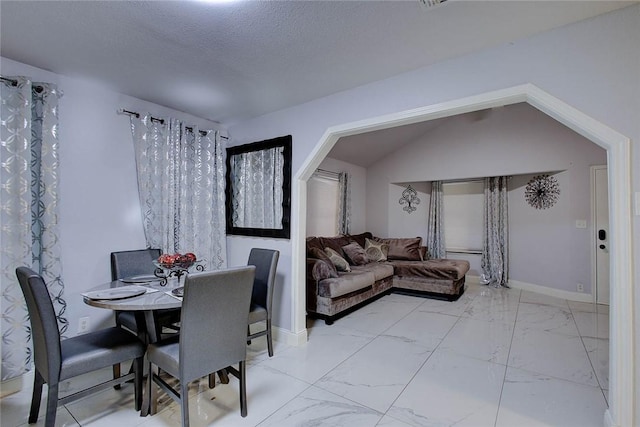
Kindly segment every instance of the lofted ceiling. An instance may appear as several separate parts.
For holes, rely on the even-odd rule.
[[[203,1],[2,1],[0,5],[0,54],[5,57],[60,74],[100,81],[115,91],[228,125],[478,50],[505,43],[624,7],[635,2],[603,1],[495,1],[453,0],[428,8],[416,1],[239,1],[216,4]]]

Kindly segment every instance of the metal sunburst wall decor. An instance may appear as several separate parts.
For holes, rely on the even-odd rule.
[[[552,207],[557,202],[560,192],[558,183],[556,179],[548,175],[540,175],[532,178],[528,183],[525,190],[525,199],[529,205],[537,209],[546,209]]]
[[[421,200],[417,196],[417,192],[409,184],[406,189],[402,192],[402,196],[399,200],[399,205],[404,205],[403,210],[410,214],[412,212],[418,210],[415,206],[419,204]]]

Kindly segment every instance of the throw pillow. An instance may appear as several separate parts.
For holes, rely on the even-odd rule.
[[[367,238],[365,240],[365,251],[371,262],[386,261],[389,247],[386,243],[379,242],[371,240]]]
[[[328,262],[323,260],[318,259],[314,264],[312,270],[312,276],[314,280],[318,281],[329,278],[337,278],[339,277],[337,273],[336,268],[330,260]]]
[[[309,253],[312,257],[324,262],[330,270],[331,271],[327,272],[328,276],[322,278],[337,278],[338,276],[336,268],[332,261],[322,249],[316,248],[314,247],[309,250]],[[314,270],[316,268],[314,264]],[[315,280],[320,280],[319,278]]]
[[[343,252],[344,252],[353,265],[362,265],[366,264],[370,262],[369,258],[364,250],[361,245],[354,241],[342,247]]]
[[[338,271],[350,272],[351,270],[349,263],[341,256],[334,250],[328,247],[324,251]]]
[[[389,244],[389,251],[387,257],[390,260],[403,260],[420,261],[421,259],[419,249],[422,240],[419,236],[415,238],[397,238],[375,239],[381,242]]]

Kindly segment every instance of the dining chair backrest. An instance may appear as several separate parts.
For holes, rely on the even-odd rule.
[[[249,257],[247,264],[255,266],[256,270],[252,293],[252,304],[265,308],[270,314],[273,296],[273,285],[275,281],[276,272],[279,255],[279,251],[270,249],[252,248]]]
[[[41,276],[27,267],[17,267],[16,274],[25,298],[31,323],[34,359],[35,366],[47,383],[57,383],[60,375],[61,355],[60,335],[53,305],[46,285]]]
[[[255,266],[247,266],[222,270],[188,274],[185,280],[181,319],[181,324],[179,352],[180,381],[190,381],[202,377],[236,363],[246,358],[246,328],[251,299],[252,286],[255,274]]]
[[[111,252],[111,273],[113,281],[127,277],[144,274],[152,274],[156,268],[153,263],[161,254],[161,249],[147,249]]]

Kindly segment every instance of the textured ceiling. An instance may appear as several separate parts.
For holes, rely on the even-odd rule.
[[[2,56],[64,75],[84,77],[100,81],[116,91],[222,123],[228,124],[298,104],[450,58],[581,20],[631,4],[613,1],[450,1],[429,9],[414,1],[252,1],[217,4],[194,1],[43,1],[1,1],[0,5],[0,52]]]

